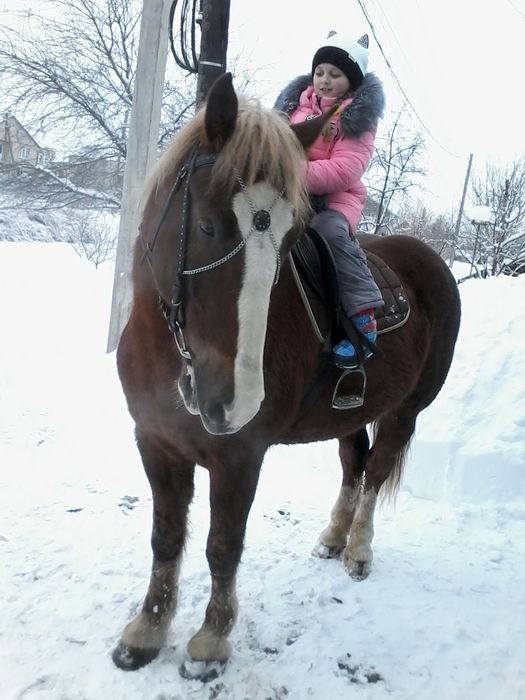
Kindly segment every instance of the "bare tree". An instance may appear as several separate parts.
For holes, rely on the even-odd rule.
[[[450,253],[450,247],[453,240],[455,224],[454,221],[454,215],[452,211],[436,215],[432,222],[427,236],[424,241],[433,247],[444,259],[448,260]]]
[[[104,262],[115,259],[117,238],[118,233],[115,221],[109,220],[104,212],[97,212],[94,217],[92,212],[80,209],[70,223],[70,229],[71,243],[75,251],[82,256],[93,262],[96,268]]]
[[[0,173],[0,241],[24,241],[63,242],[71,244],[77,253],[94,263],[97,267],[103,262],[114,258],[116,245],[118,218],[116,211],[86,209],[81,206],[58,208],[48,208],[44,207],[39,210],[26,207],[15,210],[12,206],[12,198],[10,194],[6,194],[5,175]]]
[[[396,115],[392,125],[384,136],[379,136],[376,140],[375,153],[366,176],[366,182],[369,194],[377,206],[374,214],[373,229],[375,233],[387,230],[392,231],[395,210],[399,210],[406,203],[409,193],[415,188],[420,186],[417,180],[427,172],[422,166],[420,160],[425,148],[424,141],[421,134],[412,132],[402,123],[408,114],[404,105]]]
[[[40,4],[41,14],[27,13],[20,29],[0,29],[0,58],[1,90],[8,109],[22,115],[25,125],[30,127],[35,135],[51,130],[67,149],[71,160],[92,161],[102,159],[113,162],[117,170],[126,158],[127,129],[131,110],[140,25],[141,3],[137,0],[54,0]],[[178,82],[166,82],[163,102],[164,108],[160,139],[161,145],[176,131],[189,114],[195,102],[195,79],[186,77]],[[59,204],[71,193],[75,183],[71,177],[58,175],[56,168],[51,165],[38,181],[42,183],[53,181],[53,192],[60,190],[59,183],[63,178],[64,184]],[[83,197],[90,195],[84,187]]]
[[[434,214],[421,200],[417,200],[415,204],[408,200],[398,216],[398,220],[394,226],[393,233],[413,236],[425,242],[443,257],[450,243],[454,227],[452,214]]]
[[[492,164],[487,165],[483,176],[474,178],[473,187],[473,204],[487,206],[493,214],[492,222],[464,226],[460,233],[460,249],[464,258],[470,261],[480,274],[492,276],[522,268],[525,264],[525,157],[522,157],[504,169]]]
[[[95,180],[100,180],[91,187],[83,183],[85,176],[72,180],[68,175],[68,170],[74,170],[76,166],[89,168],[97,162],[87,160],[53,167],[49,166],[6,165],[1,168],[1,181],[2,192],[5,196],[0,204],[0,209],[18,210],[23,209],[39,210],[60,209],[71,207],[80,207],[88,209],[104,209],[117,211],[120,206],[120,192],[118,171],[113,174],[114,188],[105,187],[99,176],[95,176]]]

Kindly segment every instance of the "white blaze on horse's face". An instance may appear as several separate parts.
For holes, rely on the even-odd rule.
[[[270,236],[270,231],[276,245],[279,249],[285,236],[293,224],[293,214],[291,204],[266,182],[258,182],[235,195],[232,207],[237,219],[241,234],[246,240],[244,273],[238,300],[238,325],[239,331],[234,369],[234,399],[226,410],[226,419],[232,432],[238,431],[256,415],[265,396],[263,368],[263,357],[270,297],[277,270],[277,253]],[[262,232],[253,231],[253,213],[250,202],[256,210],[266,209],[270,211],[271,219],[270,229]]]

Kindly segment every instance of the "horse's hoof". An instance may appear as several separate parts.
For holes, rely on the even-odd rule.
[[[134,671],[146,665],[156,658],[160,650],[155,648],[143,648],[131,647],[120,641],[112,654],[112,659],[116,666],[122,670],[127,671]]]
[[[347,572],[353,580],[360,581],[366,579],[370,573],[372,568],[372,561],[356,561],[350,557],[345,558],[345,568]]]
[[[318,542],[311,553],[318,558],[327,559],[334,559],[339,557],[344,547],[335,545],[331,546],[326,545],[320,542]]]
[[[187,650],[189,657],[192,661],[198,662],[215,663],[213,662],[224,663],[230,658],[232,651],[231,643],[227,639],[216,634],[215,630],[209,626],[204,624],[202,628],[190,639],[187,646]]]
[[[206,683],[216,679],[224,672],[227,661],[197,661],[189,658],[188,660],[184,661],[179,668],[179,673],[184,679],[191,680],[199,680],[204,683]]]

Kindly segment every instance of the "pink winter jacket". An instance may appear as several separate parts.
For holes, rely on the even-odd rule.
[[[331,119],[331,135],[327,138],[320,136],[308,150],[307,187],[312,195],[328,195],[328,206],[342,213],[348,221],[352,232],[356,232],[367,197],[367,192],[362,179],[372,157],[378,119],[384,109],[384,97],[381,84],[373,74],[367,74],[362,86],[355,91],[351,97],[342,102],[340,109]],[[319,116],[333,106],[335,98],[317,98],[309,79],[305,88],[304,83],[308,76],[302,76],[289,85],[281,94],[276,103],[276,108],[289,113],[290,123],[296,123]]]

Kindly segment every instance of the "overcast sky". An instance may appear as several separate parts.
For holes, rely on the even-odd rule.
[[[414,124],[420,128],[428,147],[427,166],[435,209],[458,206],[470,152],[474,153],[474,169],[481,172],[487,159],[503,165],[525,154],[523,72],[525,65],[525,0],[367,0],[363,1],[381,46],[402,88],[415,110]],[[253,87],[267,104],[272,104],[280,88],[292,77],[309,70],[312,54],[332,28],[359,36],[366,31],[371,37],[369,70],[375,70],[385,83],[389,108],[396,112],[403,100],[370,29],[358,0],[333,0],[321,6],[304,0],[231,0],[229,58],[239,57],[244,64],[258,69]],[[17,9],[22,5],[38,6],[43,0],[0,0],[0,9]],[[6,18],[0,14],[0,24]]]
[[[423,124],[415,120],[425,137],[429,151],[428,169],[436,199],[448,207],[459,203],[469,155],[474,152],[474,167],[480,169],[486,159],[504,164],[525,154],[525,105],[523,73],[525,66],[525,0],[365,0],[364,4],[385,54],[402,87]],[[403,99],[393,79],[357,0],[330,0],[321,13],[318,5],[298,0],[266,0],[264,4],[232,0],[230,54],[237,50],[253,57],[253,63],[265,67],[259,75],[272,98],[286,79],[309,69],[312,52],[332,28],[359,35],[367,31],[371,39],[369,69],[376,71],[384,81],[390,108],[399,109]]]

